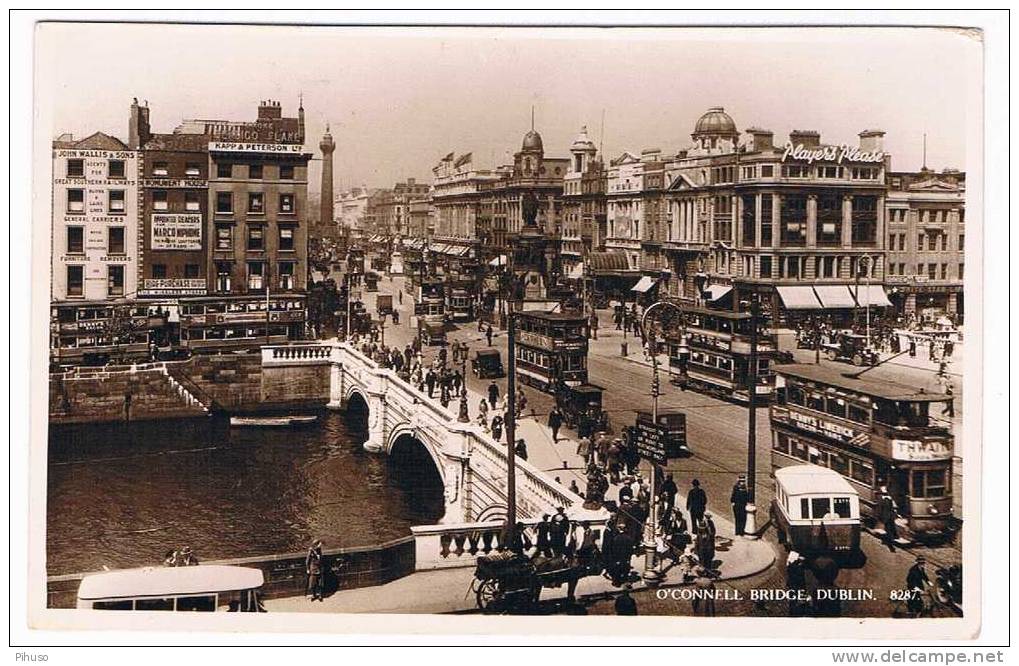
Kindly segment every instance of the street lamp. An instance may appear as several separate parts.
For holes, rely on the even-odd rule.
[[[752,539],[757,539],[755,494],[756,478],[756,407],[758,356],[757,350],[758,342],[758,332],[760,313],[760,298],[758,292],[752,292],[750,303],[751,324],[748,378],[748,416],[747,485],[748,489],[747,520],[745,527],[745,538]]]
[[[468,402],[466,388],[466,359],[462,357],[461,360],[461,369],[462,381],[460,390],[461,392],[459,407],[458,422],[463,423],[469,423],[470,419]]]

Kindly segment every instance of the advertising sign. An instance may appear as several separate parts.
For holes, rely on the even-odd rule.
[[[150,246],[151,250],[202,250],[202,214],[152,214]]]
[[[681,412],[671,412],[659,413],[657,424],[652,419],[650,413],[639,412],[635,424],[635,433],[638,450],[642,458],[655,462],[655,464],[664,465],[668,459],[681,457],[689,452],[686,437],[686,423],[685,414]]]
[[[304,145],[296,144],[264,143],[246,142],[231,142],[215,141],[209,143],[209,148],[210,152],[244,152],[265,153],[288,154],[302,154]]]
[[[174,278],[148,278],[143,281],[142,293],[146,295],[204,295],[206,291],[206,279]]]
[[[880,151],[867,152],[857,147],[846,144],[839,146],[831,145],[808,148],[801,144],[794,145],[790,142],[786,142],[782,161],[790,159],[805,161],[810,164],[816,161],[825,161],[839,163],[843,161],[869,163],[882,163],[885,158],[885,153]]]
[[[952,448],[949,442],[944,440],[904,440],[892,439],[891,444],[891,457],[896,460],[911,461],[932,461],[948,459],[952,457]]]

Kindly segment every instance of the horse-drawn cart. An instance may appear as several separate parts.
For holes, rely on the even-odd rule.
[[[558,588],[567,584],[567,599],[573,599],[579,579],[592,573],[589,568],[563,557],[542,558],[538,557],[534,559],[508,551],[504,551],[492,555],[478,557],[475,577],[470,588],[475,594],[478,608],[484,612],[524,612],[538,603],[543,587]]]

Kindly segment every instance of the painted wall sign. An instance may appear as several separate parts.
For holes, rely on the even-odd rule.
[[[299,154],[303,153],[303,145],[299,144],[262,143],[240,142],[227,142],[215,141],[209,143],[209,150],[213,152],[245,152],[268,153]]]
[[[154,250],[202,250],[202,214],[152,214],[150,248]]]
[[[816,161],[822,161],[840,163],[844,162],[882,163],[885,158],[885,153],[880,151],[869,152],[848,144],[823,146],[812,148],[807,148],[801,144],[794,145],[789,141],[785,145],[785,151],[782,158],[783,162],[789,159],[804,161],[810,164]]]

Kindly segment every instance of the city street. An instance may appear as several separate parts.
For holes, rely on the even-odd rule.
[[[696,477],[708,494],[709,510],[731,518],[727,499],[738,474],[746,469],[747,407],[691,391],[683,391],[667,383],[663,374],[660,410],[680,409],[687,414],[688,442],[693,454],[687,458],[669,461],[668,470],[673,473],[683,495]],[[619,353],[624,332],[614,330],[607,311],[600,311],[599,340],[591,340],[589,359],[590,382],[605,387],[604,406],[609,411],[614,429],[633,423],[636,411],[650,409],[650,368],[632,334],[626,337],[630,354],[625,358]],[[854,616],[889,615],[896,604],[888,599],[890,591],[901,588],[916,553],[923,553],[928,559],[928,572],[932,577],[934,567],[961,561],[958,545],[890,549],[871,534],[864,534],[861,544],[867,561],[861,569],[844,569],[837,582],[844,589],[871,590],[874,599],[847,603],[843,613]],[[770,475],[770,436],[767,407],[760,407],[757,414],[756,451],[756,497],[760,527],[767,519],[767,509],[774,493]],[[390,319],[385,326],[385,344],[401,348],[413,339],[413,299],[404,292],[402,305],[396,295],[403,287],[404,277],[396,276],[379,281],[379,294],[394,294],[393,304],[400,312],[400,325],[393,326]],[[933,373],[904,365],[888,365],[872,369],[874,377],[937,389]],[[478,332],[476,321],[452,326],[447,339],[468,343],[472,352],[487,346],[484,334]],[[784,556],[779,556],[772,572],[732,584],[745,586],[784,587]],[[541,423],[554,404],[552,396],[525,387],[528,403],[528,417],[533,408],[537,422]],[[507,340],[505,332],[496,330],[493,342],[507,366]],[[468,387],[483,394],[490,380],[479,380],[468,372]],[[961,492],[960,464],[953,479],[957,513]],[[719,614],[747,615],[748,609],[735,605],[726,612],[720,602]],[[655,612],[666,613],[678,602],[649,603]],[[363,292],[367,311],[375,313],[375,294]],[[798,361],[813,362],[813,352],[802,350],[795,353]],[[764,534],[780,555],[784,552],[775,540],[773,529]],[[438,347],[424,347],[426,359],[433,359]],[[957,404],[962,400],[961,378],[957,378]],[[501,394],[505,394],[506,378],[497,381]],[[956,425],[960,422],[961,410],[956,409]],[[766,614],[778,612],[774,609],[755,613]],[[561,440],[558,447],[571,446]]]

